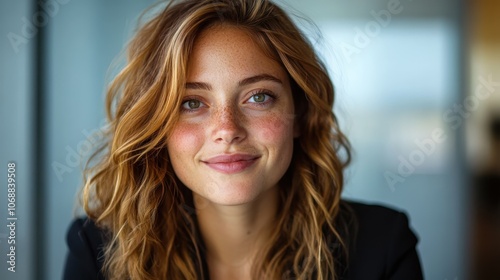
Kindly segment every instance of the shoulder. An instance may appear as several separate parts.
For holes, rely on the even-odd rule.
[[[371,236],[376,235],[380,235],[386,236],[390,234],[390,230],[394,230],[408,227],[408,218],[405,213],[385,206],[373,204],[367,204],[353,201],[343,200],[345,208],[350,210],[358,224],[358,230],[362,233],[365,231],[369,230]]]
[[[419,260],[416,248],[418,241],[417,237],[410,227],[408,217],[405,213],[380,205],[372,205],[351,201],[343,201],[341,210],[344,214],[348,212],[347,216],[351,217],[352,225],[347,236],[349,249],[349,263],[348,268],[350,279],[422,279],[422,274]]]
[[[103,249],[105,245],[106,236],[105,231],[101,229],[91,220],[87,218],[80,218],[73,220],[67,232],[66,239],[68,250],[64,271],[63,279],[102,279],[101,271],[103,260]]]

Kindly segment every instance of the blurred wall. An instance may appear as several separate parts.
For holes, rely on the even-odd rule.
[[[101,1],[97,0],[87,1],[73,0],[61,8],[58,14],[52,20],[47,32],[47,43],[46,54],[48,58],[47,69],[47,156],[44,168],[47,175],[47,212],[49,217],[46,221],[47,253],[51,257],[45,259],[46,279],[59,279],[61,275],[66,253],[65,239],[66,229],[74,215],[76,197],[82,182],[81,167],[91,152],[92,144],[99,140],[89,136],[104,123],[104,94],[108,69],[127,41],[135,26],[136,20],[141,11],[150,5],[153,1]]]
[[[455,1],[325,1],[311,10],[312,16],[322,30],[324,39],[310,32],[329,65],[338,96],[335,110],[340,114],[341,122],[353,144],[355,153],[353,163],[347,173],[347,182],[343,197],[361,200],[372,203],[382,203],[405,211],[410,217],[411,224],[420,238],[419,249],[426,279],[465,279],[468,274],[468,246],[470,207],[469,175],[465,165],[464,132],[466,119],[462,114],[466,92],[464,50],[464,19],[462,7]],[[300,11],[307,11],[305,2],[297,2]]]
[[[12,47],[8,38],[9,34],[22,32],[23,17],[28,17],[32,12],[31,1],[0,1],[0,8],[0,103],[0,208],[0,279],[34,279],[34,257],[33,252],[36,245],[34,222],[34,195],[36,186],[32,177],[34,173],[33,156],[35,152],[33,148],[33,113],[35,106],[33,99],[35,61],[34,52],[34,43],[32,38],[25,39],[25,48],[16,52]],[[16,184],[14,215],[8,217],[7,181],[8,163],[15,163]],[[7,262],[11,257],[6,255],[11,253],[10,246],[15,246],[15,272],[9,272]],[[11,222],[15,222],[15,235],[11,235],[10,230],[7,226]],[[8,221],[7,217],[18,219]],[[15,239],[15,244],[11,242]]]
[[[474,108],[467,121],[466,138],[467,163],[473,174],[473,180],[471,186],[474,191],[473,214],[474,212],[471,253],[472,258],[471,278],[476,279],[495,280],[500,278],[500,215],[500,51],[500,2],[492,0],[469,1],[471,17],[467,35],[470,50],[467,57],[470,65],[468,73],[470,81],[468,97]],[[471,82],[483,78],[487,83]],[[482,97],[482,102],[473,103]]]
[[[453,107],[464,99],[463,28],[462,1],[400,0],[329,1],[325,0],[308,1],[290,0],[279,2],[308,16],[319,26],[322,36],[307,22],[299,21],[327,62],[336,87],[338,101],[335,108],[341,119],[341,123],[353,143],[356,158],[347,173],[347,184],[344,197],[389,205],[405,211],[420,239],[419,248],[426,279],[464,279],[467,272],[466,246],[469,208],[468,192],[464,183],[469,178],[464,166],[463,120]],[[23,234],[19,229],[18,237],[25,248],[19,248],[19,269],[14,278],[2,268],[0,279],[60,279],[66,253],[65,232],[75,212],[75,199],[81,183],[80,163],[89,153],[88,149],[93,140],[88,135],[99,127],[104,119],[103,98],[108,67],[130,37],[140,12],[154,1],[47,0],[43,7],[36,1],[1,1],[0,8],[2,37],[0,74],[2,130],[0,153],[3,167],[10,159],[19,163],[19,223],[23,222]],[[43,54],[43,70],[36,73],[42,80],[42,89],[33,88],[34,59],[36,35],[25,44],[19,44],[17,53],[6,35],[11,32],[23,35],[24,17],[32,20],[37,10],[45,10],[48,22],[42,26],[44,39],[39,46]],[[38,139],[31,137],[36,121],[31,114],[36,93],[43,93],[43,154],[31,150]],[[35,275],[35,241],[43,244],[39,265],[42,274]],[[39,187],[42,194],[43,214],[32,207]],[[42,182],[31,181],[32,168],[43,170]],[[43,240],[35,239],[33,225],[38,219]],[[30,162],[35,154],[42,156],[42,164],[35,166]],[[4,231],[0,231],[1,253],[5,257]],[[6,191],[0,191],[2,206],[6,200]],[[6,171],[0,173],[0,179],[5,183]]]
[[[467,36],[470,43],[470,51],[467,57],[470,65],[469,74],[471,81],[478,80],[478,77],[483,77],[497,83],[500,78],[500,20],[498,14],[500,11],[500,2],[489,0],[481,0],[477,1],[471,1],[471,21]],[[489,141],[488,132],[488,123],[493,117],[500,118],[500,91],[494,87],[494,89],[487,97],[488,102],[480,102],[468,121],[467,132],[467,154],[471,169],[478,173],[490,168],[497,155],[492,154],[493,147]],[[469,93],[472,96],[477,91],[478,83],[471,82]]]

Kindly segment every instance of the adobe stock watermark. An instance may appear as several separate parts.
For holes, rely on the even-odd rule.
[[[448,136],[444,129],[438,127],[433,130],[427,138],[414,140],[415,148],[406,157],[402,155],[398,156],[399,164],[398,163],[397,173],[390,171],[385,171],[384,176],[390,189],[394,191],[397,184],[402,183],[411,175],[415,172],[416,168],[424,163],[428,157],[432,155],[437,150],[437,146],[445,142]],[[491,74],[486,78],[479,76],[477,85],[474,90],[473,94],[466,97],[462,103],[455,103],[452,108],[445,111],[442,116],[444,122],[450,126],[453,131],[462,126],[464,120],[470,117],[472,112],[476,111],[480,102],[484,101],[489,98],[496,88],[500,88],[500,81],[494,81]]]
[[[363,28],[355,27],[354,30],[355,34],[352,43],[342,42],[340,44],[340,48],[344,56],[350,64],[353,55],[360,54],[362,50],[371,44],[372,40],[380,34],[383,28],[387,27],[392,20],[393,16],[401,13],[404,8],[400,1],[401,0],[389,0],[386,5],[386,9],[379,10],[378,12],[374,10],[370,11],[373,20],[367,22]]]
[[[7,37],[15,53],[19,53],[21,46],[22,46],[28,43],[30,39],[34,38],[37,34],[39,29],[45,27],[49,23],[49,19],[55,17],[58,13],[60,9],[61,5],[67,4],[70,0],[49,0],[45,1],[41,0],[43,1],[38,1],[38,5],[39,5],[41,9],[33,14],[31,18],[22,17],[21,21],[23,24],[21,28],[20,33],[8,32]]]
[[[105,135],[105,131],[107,128],[107,124],[105,120],[103,120],[100,125],[99,128],[89,132],[85,129],[80,132],[86,137],[78,142],[75,149],[70,146],[71,145],[66,145],[65,150],[66,151],[65,162],[61,163],[57,161],[53,161],[51,166],[60,183],[63,181],[63,175],[66,173],[71,173],[76,167],[81,166],[83,160],[90,156],[96,146],[104,139]]]

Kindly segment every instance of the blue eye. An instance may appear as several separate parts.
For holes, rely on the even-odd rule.
[[[257,93],[251,96],[249,100],[250,103],[264,103],[268,101],[272,96],[268,94],[261,92],[262,93]]]
[[[185,110],[195,110],[200,108],[201,106],[202,108],[202,102],[198,100],[194,99],[189,99],[191,100],[184,101],[182,104],[182,108]]]

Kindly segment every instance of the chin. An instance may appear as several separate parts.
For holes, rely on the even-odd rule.
[[[246,204],[251,202],[255,200],[260,194],[251,190],[239,190],[233,189],[226,191],[222,190],[216,194],[211,196],[209,200],[213,203],[221,205],[230,206],[234,206]]]
[[[209,184],[208,189],[205,189],[205,193],[204,197],[212,203],[221,205],[234,206],[249,203],[258,199],[261,195],[265,193],[265,189],[261,187],[254,187],[262,184],[255,183],[251,184],[247,181],[248,182],[234,182],[228,181],[221,184]],[[210,185],[214,186],[211,189]]]
[[[272,195],[270,191],[275,188],[271,186],[268,187],[262,186],[262,182],[258,182],[249,183],[248,180],[245,182],[234,182],[227,181],[223,183],[217,182],[208,182],[203,186],[204,190],[202,191],[197,191],[198,195],[196,199],[197,203],[199,209],[206,207],[208,204],[212,204],[224,206],[236,206],[251,203],[262,199],[271,198]],[[254,187],[256,186],[261,186],[261,187]]]

